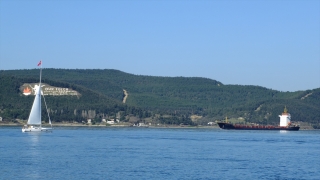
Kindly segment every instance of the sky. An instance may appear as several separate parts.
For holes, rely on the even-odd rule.
[[[0,70],[25,69],[32,69],[37,67],[38,62],[42,60],[44,68],[83,69],[115,69],[128,73],[139,75],[174,77],[178,76],[187,77],[202,77],[217,80],[224,84],[243,85],[255,85],[281,91],[294,91],[320,88],[320,0],[259,0],[148,0],[64,0],[50,0],[46,1],[36,0],[0,0]]]

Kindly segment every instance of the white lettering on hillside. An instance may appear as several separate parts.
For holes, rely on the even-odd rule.
[[[47,84],[42,84],[42,91],[43,95],[50,95],[57,96],[66,95],[77,96],[81,94],[78,92],[69,88],[55,87],[51,86]],[[34,87],[38,85],[37,83],[24,83],[20,88],[24,95],[30,95],[30,94],[34,95],[35,94],[34,89]]]

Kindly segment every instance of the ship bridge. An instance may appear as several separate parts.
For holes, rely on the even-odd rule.
[[[287,108],[285,106],[284,113],[283,111],[282,115],[279,115],[280,119],[280,127],[285,127],[289,125],[291,121],[291,116],[288,112]]]

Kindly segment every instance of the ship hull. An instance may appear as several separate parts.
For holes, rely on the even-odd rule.
[[[221,129],[232,130],[273,130],[277,131],[281,130],[290,131],[297,131],[301,128],[298,126],[291,126],[287,127],[273,126],[268,125],[266,126],[257,126],[239,125],[235,125],[228,123],[220,122],[218,124]]]

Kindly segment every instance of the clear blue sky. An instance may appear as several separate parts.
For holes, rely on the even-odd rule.
[[[60,1],[20,0],[0,0],[0,7],[0,66],[1,70],[36,68],[38,60],[43,59],[43,68],[85,69],[115,69],[138,75],[165,76],[204,77],[220,81],[225,84],[257,85],[272,89],[283,91],[293,91],[320,88],[320,0],[278,0],[244,1],[229,0],[171,1],[167,0],[157,1],[149,1],[145,0],[135,1],[72,0]]]

